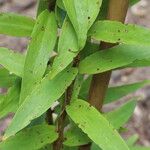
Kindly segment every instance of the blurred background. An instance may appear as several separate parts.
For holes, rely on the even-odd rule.
[[[130,95],[123,99],[123,101],[132,97],[133,96],[138,96],[139,98],[138,104],[136,108],[133,116],[130,120],[128,124],[126,126],[130,129],[123,134],[126,138],[134,134],[138,134],[139,138],[138,143],[142,145],[149,146],[150,146],[150,92],[150,86],[148,86],[144,88],[131,95]],[[120,85],[129,83],[139,81],[146,79],[150,79],[150,68],[137,68],[139,69],[133,68],[135,69],[126,69],[119,71],[114,71],[112,75],[112,79],[111,80],[110,85]],[[14,12],[25,15],[35,17],[36,13],[36,0],[0,0],[0,12]],[[141,1],[129,9],[126,21],[128,23],[132,23],[136,24],[150,28],[150,0],[141,0]],[[0,35],[0,47],[5,47],[13,49],[13,50],[22,52],[26,50],[27,46],[28,39],[24,38],[19,38],[11,37]],[[1,120],[0,121],[0,140],[5,130],[5,129],[11,121],[12,116],[11,114]],[[105,108],[103,110],[113,108],[115,107],[119,104],[117,103]],[[5,89],[1,89],[0,93],[1,92]]]

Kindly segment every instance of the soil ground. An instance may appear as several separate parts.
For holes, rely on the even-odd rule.
[[[136,93],[129,96],[123,99],[129,99],[129,97],[138,96],[142,97],[140,101],[139,101],[133,116],[130,120],[128,124],[126,126],[130,129],[123,135],[128,136],[135,134],[139,134],[139,139],[138,143],[142,145],[149,146],[150,146],[150,93],[150,86],[148,86],[143,89],[136,92]],[[136,68],[132,69],[126,69],[119,71],[114,71],[112,75],[112,79],[111,80],[110,85],[117,85],[129,83],[137,81],[146,79],[150,79],[150,68],[141,68],[137,69]],[[25,1],[17,0],[0,0],[0,12],[14,12],[35,17],[36,7],[36,0],[23,0]],[[128,14],[126,21],[126,22],[131,23],[138,24],[149,28],[150,26],[150,0],[141,0],[138,4],[129,9]],[[12,37],[4,36],[0,35],[0,46],[2,46],[10,48],[14,50],[20,51],[22,52],[26,50],[28,41],[25,37],[20,39]],[[13,115],[9,115],[9,116],[1,120],[0,121],[0,136],[2,135],[5,129],[10,122]],[[114,107],[119,104],[117,104],[109,106],[110,109],[114,108]],[[107,109],[109,108],[105,108],[103,109]]]

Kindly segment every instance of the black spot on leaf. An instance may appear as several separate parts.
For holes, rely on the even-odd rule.
[[[42,26],[41,29],[43,32],[45,30],[44,26]]]

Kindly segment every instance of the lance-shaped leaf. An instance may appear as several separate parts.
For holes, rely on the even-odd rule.
[[[58,137],[57,132],[56,134],[55,128],[54,126],[44,125],[37,125],[39,126],[34,126],[30,128],[25,129],[20,132],[14,136],[11,137],[5,140],[0,143],[0,149],[3,150],[34,150],[32,149],[36,150],[41,148],[47,144],[49,144],[55,141]]]
[[[144,87],[148,85],[149,83],[150,85],[150,80],[144,80],[144,81],[132,83],[131,84],[127,84],[119,86],[109,87],[106,93],[106,95],[104,100],[104,104],[107,104],[118,100],[123,97],[136,91],[139,89]],[[79,96],[79,98],[83,99],[87,99],[88,98],[88,94],[91,81],[92,77],[93,76],[89,76],[88,78],[83,81],[80,91]]]
[[[53,49],[54,48],[57,37],[57,27],[54,13],[49,13],[48,10],[46,10],[39,16],[34,27],[31,37],[31,41],[28,47],[28,50],[25,62],[23,77],[22,82],[21,94],[20,99],[20,103],[21,103],[25,100],[26,96],[30,93],[35,84],[41,80],[45,72],[47,65],[47,63],[50,57],[50,53]]]
[[[16,82],[14,86],[10,88],[9,89],[6,95],[3,95],[2,100],[0,102],[0,118],[5,117],[8,113],[12,112],[16,112],[16,111],[18,108],[19,101],[20,91],[20,81],[18,80],[16,80]]]
[[[150,36],[150,30],[146,28],[134,25],[130,25],[130,24],[125,25],[120,22],[112,21],[97,21],[92,27],[89,32],[89,36],[97,40],[103,41],[111,43],[121,43],[126,44],[137,45],[142,46],[140,45],[146,46],[150,46],[150,39],[148,38],[146,38]]]
[[[77,74],[77,69],[75,68],[71,68],[63,71],[54,78],[51,81],[48,76],[48,75],[38,84],[34,88],[34,89],[22,104],[17,111],[14,118],[13,118],[12,122],[6,132],[5,137],[9,137],[9,136],[13,135],[28,125],[33,119],[37,118],[42,115],[45,111],[49,109],[54,102],[61,97],[61,96],[74,79]]]
[[[88,104],[87,102],[80,100],[75,100],[71,105],[67,107],[67,112],[68,114],[75,123],[88,135],[90,139],[103,149],[110,150],[129,150],[128,146],[126,144],[115,129],[113,127],[106,119],[106,118],[93,107]]]
[[[150,150],[150,147],[146,147],[138,146],[134,146],[129,148],[131,149],[129,150]]]
[[[32,31],[34,26],[35,21],[31,18],[26,16],[22,16],[14,13],[0,13],[0,34],[4,34],[14,36],[20,37],[24,37],[28,36],[27,37],[31,36]]]
[[[104,116],[105,116],[108,121],[109,119],[109,121],[113,126],[115,129],[118,129],[124,125],[129,119],[132,115],[136,106],[136,102],[137,101],[133,100],[131,101],[130,101],[126,103],[122,106],[117,109],[114,110],[105,114]]]
[[[82,74],[95,74],[100,73],[111,70],[131,64],[135,61],[145,60],[146,59],[150,59],[150,47],[139,46],[127,45],[121,45],[108,49],[107,51],[103,50],[95,53],[87,57],[79,63],[79,72]]]
[[[136,105],[136,101],[135,100],[131,100],[133,101],[130,101],[126,103],[119,108],[113,111],[109,112],[103,115],[105,116],[108,121],[112,124],[115,129],[118,129],[124,125],[128,120],[131,116],[134,110]],[[92,141],[87,137],[88,136],[81,131],[81,130],[76,127],[71,127],[70,129],[65,132],[65,136],[66,140],[64,143],[64,145],[69,146],[78,146],[87,144]]]
[[[134,83],[120,86],[112,87],[111,87],[107,90],[105,100],[104,99],[105,104],[110,103],[114,101],[118,100],[124,96],[128,95],[128,94],[132,93],[141,88],[142,88],[147,85],[150,84],[150,80],[145,80],[143,81]]]
[[[7,88],[13,85],[14,81],[15,83],[16,76],[12,74],[7,70],[4,68],[0,68],[0,87],[5,88]]]
[[[81,0],[83,1],[75,0],[63,0],[65,8],[70,19],[74,27],[78,37],[78,41],[80,49],[82,49],[84,47],[86,40],[87,36],[87,32],[88,30],[91,26],[95,20],[99,12],[102,1],[103,0]]]
[[[66,18],[62,28],[62,31],[59,39],[58,48],[58,54],[54,60],[51,71],[51,75],[50,73],[51,78],[52,78],[64,69],[72,62],[74,57],[78,54],[79,50],[78,46],[77,39],[74,29],[69,20]]]
[[[10,72],[16,74],[16,75],[21,77],[22,76],[23,68],[25,60],[25,56],[19,53],[15,52],[12,51],[6,48],[2,48],[1,46],[0,51],[0,64]]]
[[[133,146],[137,141],[139,138],[140,137],[136,134],[133,135],[126,140],[126,142],[129,146]]]

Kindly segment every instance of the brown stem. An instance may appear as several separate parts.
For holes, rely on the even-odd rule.
[[[70,103],[71,99],[72,92],[73,86],[73,82],[68,88],[66,91],[65,99],[63,104],[62,107],[62,111],[58,119],[57,124],[57,128],[58,136],[59,136],[57,140],[54,142],[53,146],[53,150],[61,150],[63,146],[64,137],[63,133],[64,133],[65,122],[67,114],[65,109],[68,104]]]
[[[112,70],[107,72],[101,73],[94,75],[93,76],[92,81],[90,86],[89,95],[89,103],[99,110],[100,111],[101,111],[104,99],[108,86],[110,79]],[[114,20],[122,22],[126,21],[125,20],[125,19],[127,12],[128,8],[129,0],[109,0],[108,12],[107,17],[108,20]],[[110,47],[115,46],[109,43],[106,43],[102,42],[101,46],[100,44],[100,49],[106,49]],[[85,145],[80,147],[79,150],[89,150],[91,145],[92,144],[90,144],[85,146]]]
[[[57,0],[49,0],[49,4],[48,7],[50,11],[53,11],[55,9],[56,1]]]
[[[53,115],[53,110],[50,109],[52,108],[49,108],[46,113],[46,118],[45,119],[47,123],[47,124],[52,125],[53,123],[53,118],[52,113]]]
[[[59,136],[57,140],[54,142],[53,146],[53,150],[61,150],[63,146],[64,136],[63,132],[64,133],[65,122],[67,114],[66,111],[66,107],[69,103],[70,104],[71,99],[72,95],[73,88],[74,84],[74,80],[71,85],[67,88],[64,102],[62,106],[62,112],[58,118],[57,125],[57,131]],[[79,63],[80,57],[79,59],[79,55],[74,59],[73,66],[73,67],[77,67]]]

